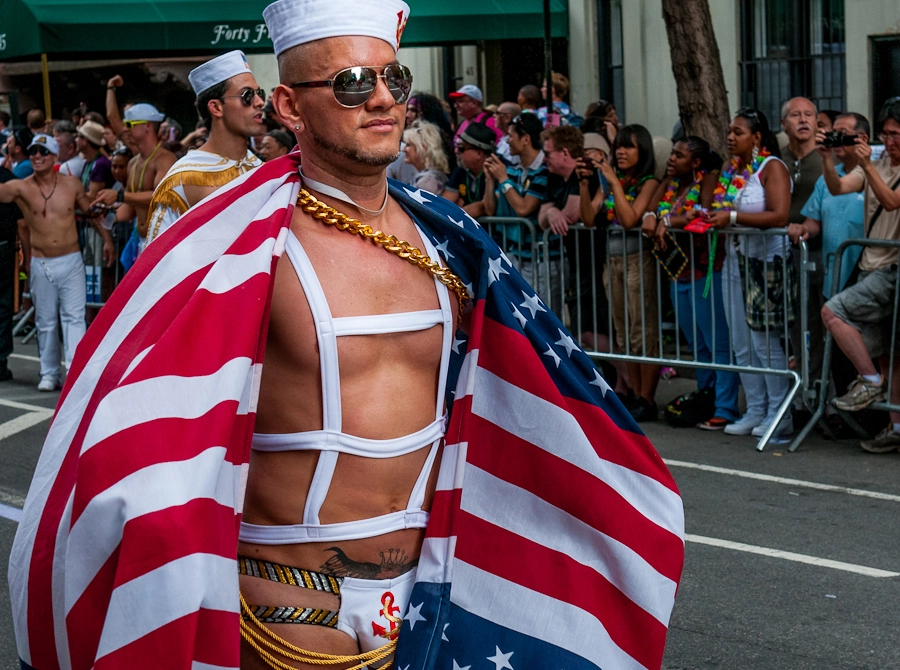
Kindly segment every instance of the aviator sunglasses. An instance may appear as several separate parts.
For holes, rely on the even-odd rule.
[[[27,150],[27,154],[30,158],[36,155],[46,156],[51,154],[50,150],[43,146],[33,146]]]
[[[255,97],[259,97],[265,104],[266,98],[266,94],[263,88],[254,89],[250,88],[244,88],[239,95],[232,95],[222,96],[222,99],[229,98],[240,98],[244,107],[249,107],[253,104]]]
[[[379,79],[383,79],[396,103],[402,104],[408,99],[411,90],[413,78],[409,68],[399,64],[392,64],[380,68],[365,66],[350,67],[337,72],[332,79],[299,82],[290,85],[291,88],[304,87],[310,88],[331,87],[336,101],[344,107],[353,108],[365,104],[375,91]],[[382,69],[382,73],[378,74],[378,69]]]

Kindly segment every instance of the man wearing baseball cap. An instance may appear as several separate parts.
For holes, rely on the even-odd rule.
[[[122,123],[124,128],[123,140],[126,145],[137,147],[137,152],[128,164],[128,181],[124,190],[104,189],[97,194],[93,204],[113,205],[117,202],[124,202],[134,207],[136,213],[138,233],[141,239],[140,250],[145,246],[147,233],[147,216],[154,189],[158,186],[170,168],[176,161],[176,156],[163,146],[158,137],[159,126],[166,116],[150,103],[139,103],[127,108]]]
[[[495,143],[503,135],[496,128],[493,117],[490,113],[483,110],[484,97],[480,88],[472,84],[465,84],[456,91],[448,94],[452,101],[460,118],[454,137],[454,145],[458,141],[460,135],[470,123],[479,122],[488,126],[496,134]]]
[[[149,207],[147,244],[153,241],[191,207],[207,196],[242,174],[260,165],[262,161],[248,149],[249,138],[260,134],[264,129],[264,114],[265,94],[256,81],[242,51],[236,50],[217,57],[192,70],[188,76],[197,98],[195,103],[201,119],[209,130],[208,140],[198,149],[190,151],[173,165],[155,190]]]
[[[471,123],[461,134],[455,148],[458,166],[452,172],[445,186],[442,196],[460,206],[474,219],[485,215],[483,200],[485,185],[484,163],[486,158],[494,153],[495,143],[495,133],[482,123]]]
[[[87,213],[91,203],[80,180],[72,176],[60,174],[53,169],[59,149],[57,141],[49,135],[37,134],[26,149],[34,171],[29,177],[0,184],[0,203],[15,202],[24,216],[25,226],[20,228],[26,265],[29,269],[29,286],[34,305],[41,369],[40,391],[54,391],[61,384],[60,349],[57,333],[61,322],[66,368],[70,369],[75,349],[85,332],[86,277],[84,264],[80,250],[74,212],[77,207]]]

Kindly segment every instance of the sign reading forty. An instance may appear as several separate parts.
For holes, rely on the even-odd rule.
[[[210,42],[211,45],[223,44],[227,43],[232,44],[236,43],[247,44],[257,44],[264,40],[269,41],[270,39],[267,27],[265,23],[260,23],[251,27],[236,27],[232,28],[229,24],[218,24],[213,27],[213,38]]]

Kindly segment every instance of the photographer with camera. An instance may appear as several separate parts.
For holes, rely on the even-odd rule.
[[[860,276],[857,283],[832,297],[822,310],[823,321],[839,346],[856,368],[858,376],[845,395],[832,401],[837,408],[847,411],[857,411],[886,399],[889,356],[891,351],[890,326],[893,317],[898,257],[897,248],[865,247],[859,259]],[[880,111],[875,127],[886,149],[877,161],[871,161],[872,150],[867,133],[858,134],[852,149],[859,164],[842,177],[838,174],[830,151],[824,147],[825,135],[821,130],[817,135],[823,159],[823,174],[830,193],[835,195],[865,191],[865,234],[867,238],[900,240],[900,102],[900,96],[888,100]],[[861,443],[862,448],[871,453],[885,453],[900,449],[900,412],[890,412],[891,424],[874,439]],[[891,403],[900,404],[900,383],[891,389]],[[880,358],[880,371],[875,366],[872,357]],[[895,358],[894,375],[900,374]]]

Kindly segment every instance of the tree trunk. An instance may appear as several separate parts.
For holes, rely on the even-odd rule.
[[[676,82],[680,115],[686,134],[699,136],[707,140],[713,149],[726,158],[726,138],[730,121],[730,114],[718,47],[711,19],[708,0],[662,0],[663,14],[666,24],[673,72]]]

